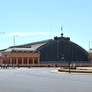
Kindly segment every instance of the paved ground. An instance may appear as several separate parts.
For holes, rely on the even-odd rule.
[[[92,92],[92,74],[74,74],[62,73],[50,72],[55,70],[55,68],[21,68],[17,69],[18,68],[14,69],[10,69],[4,70],[6,69],[0,70],[0,92]]]

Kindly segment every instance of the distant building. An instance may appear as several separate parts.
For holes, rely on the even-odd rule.
[[[89,54],[88,58],[91,64],[92,62],[92,50],[91,48],[88,52]]]
[[[88,52],[84,49],[75,43],[71,41],[69,37],[63,37],[63,33],[62,32],[61,37],[54,37],[54,39],[51,39],[43,41],[31,43],[22,45],[14,46],[8,48],[3,50],[1,50],[1,58],[0,62],[1,62],[0,64],[10,64],[10,66],[17,66],[15,65],[24,66],[50,66],[48,65],[53,66],[62,66],[63,64],[67,64],[69,60],[70,61],[72,62],[70,63],[77,63],[75,64],[84,63],[89,63],[88,58]]]

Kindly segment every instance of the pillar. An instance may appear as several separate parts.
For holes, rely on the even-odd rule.
[[[10,65],[12,65],[12,57],[10,57]]]
[[[0,65],[4,64],[3,63],[3,59],[0,60]]]
[[[24,58],[22,56],[22,67],[24,64]]]
[[[27,65],[29,65],[29,57],[27,57]]]
[[[40,58],[38,56],[38,64],[40,64]]]
[[[18,65],[18,58],[16,56],[16,65]]]

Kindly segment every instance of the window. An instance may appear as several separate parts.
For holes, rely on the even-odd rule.
[[[24,58],[24,64],[27,64],[27,58]]]
[[[29,64],[33,64],[32,61],[32,59],[29,59]]]
[[[22,64],[22,58],[18,58],[18,64]]]
[[[38,64],[38,61],[36,60],[35,59],[34,64]]]
[[[12,64],[16,64],[16,58],[12,58]]]

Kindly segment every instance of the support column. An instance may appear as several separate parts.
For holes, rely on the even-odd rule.
[[[1,59],[0,65],[4,64],[3,63],[3,59]]]
[[[12,67],[12,57],[10,57],[10,64]]]
[[[40,58],[38,56],[38,64],[40,64]]]
[[[22,67],[24,64],[24,58],[22,56]]]
[[[16,58],[16,65],[18,65],[18,58]]]
[[[27,64],[29,67],[29,57],[27,57]]]

